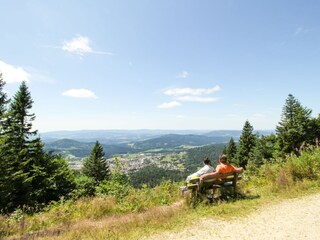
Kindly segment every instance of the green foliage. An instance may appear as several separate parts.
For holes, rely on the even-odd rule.
[[[17,93],[14,96],[8,108],[3,106],[5,97],[1,92],[3,84],[0,80],[0,100],[2,101],[0,109],[5,111],[1,117],[0,126],[0,160],[1,166],[0,175],[0,209],[7,212],[13,211],[17,207],[27,206],[29,211],[41,207],[51,201],[58,199],[63,195],[67,195],[73,188],[73,175],[66,162],[61,157],[48,154],[43,151],[43,145],[39,137],[36,136],[37,132],[32,130],[32,123],[36,116],[30,112],[33,102],[31,95],[25,82],[22,82]]]
[[[170,170],[162,168],[160,168],[155,165],[150,165],[145,167],[144,167],[135,172],[129,174],[130,178],[130,183],[133,187],[138,188],[139,188],[143,185],[145,185],[149,187],[154,187],[160,184],[163,180],[168,180],[176,182],[180,181],[185,178],[184,173],[178,170]]]
[[[307,147],[305,150],[301,151],[301,155],[297,156],[293,154],[285,158],[281,158],[271,161],[265,163],[259,167],[253,166],[249,164],[247,169],[245,172],[245,178],[249,179],[253,186],[257,188],[265,186],[269,186],[272,192],[281,192],[290,191],[290,189],[295,189],[297,186],[302,185],[306,181],[320,181],[320,148],[316,147]]]
[[[310,124],[315,122],[311,118],[312,111],[302,106],[300,102],[290,93],[283,108],[282,113],[281,120],[276,128],[278,140],[279,147],[282,154],[287,154],[293,152],[298,152],[301,146],[305,143],[309,143],[315,140],[309,138],[314,136],[312,133],[315,128]]]
[[[138,189],[131,189],[130,193],[123,199],[122,206],[122,211],[126,211],[137,212],[148,209],[153,207],[172,204],[179,199],[179,189],[177,183],[172,183],[168,181],[164,181],[154,188],[150,188],[145,185],[143,185],[141,189],[137,190]]]
[[[289,167],[292,176],[294,181],[306,179],[315,180],[320,178],[320,148],[318,147],[309,147],[302,151],[300,156],[299,157],[295,156],[293,156],[287,160],[287,163]]]
[[[219,163],[218,162],[219,156],[222,152],[225,145],[226,144],[213,144],[215,145],[211,145],[200,147],[194,148],[187,150],[185,159],[184,164],[186,170],[185,175],[185,177],[190,174],[196,171],[198,167],[203,165],[203,161],[205,157],[207,157],[211,160],[211,164],[214,166]]]
[[[83,171],[83,174],[89,177],[92,177],[95,181],[100,182],[108,178],[109,174],[109,167],[105,158],[104,157],[105,153],[103,152],[103,148],[100,143],[97,140],[91,152],[89,157],[85,160],[82,171]]]
[[[3,89],[5,85],[5,83],[2,77],[2,73],[0,73],[0,119],[2,119],[3,118],[5,113],[6,113],[6,109],[8,101],[7,99],[7,95],[4,91]]]
[[[86,176],[82,175],[75,177],[75,184],[76,186],[73,192],[72,193],[73,198],[76,199],[80,198],[81,197],[94,196],[96,191],[96,182],[93,178]]]
[[[231,163],[236,163],[235,156],[236,158],[237,149],[234,139],[231,137],[228,144],[226,148],[226,150],[224,154],[228,155],[227,156],[227,157]]]
[[[119,173],[113,173],[110,179],[108,180],[102,181],[97,188],[97,194],[100,195],[105,195],[112,196],[116,197],[117,200],[121,201],[124,197],[128,195],[131,189],[131,187],[129,183],[129,179],[127,175]]]
[[[253,128],[249,122],[248,120],[247,120],[244,125],[241,136],[240,137],[236,155],[237,164],[241,167],[245,168],[248,162],[252,157],[254,146],[255,148],[256,141],[256,137],[253,133]]]

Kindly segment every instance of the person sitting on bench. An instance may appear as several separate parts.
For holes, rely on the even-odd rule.
[[[187,177],[186,182],[189,182],[191,179],[200,177],[201,176],[204,174],[211,173],[215,170],[214,169],[211,165],[210,159],[207,157],[206,157],[203,162],[204,163],[204,167],[203,167],[199,170],[196,172],[192,174]]]
[[[207,173],[201,176],[200,177],[200,181],[206,180],[207,179],[214,178],[216,175],[221,174],[233,172],[239,173],[243,172],[243,168],[241,167],[238,168],[233,166],[233,165],[228,163],[226,155],[221,155],[219,158],[219,160],[220,164],[216,166],[216,171],[211,173]]]

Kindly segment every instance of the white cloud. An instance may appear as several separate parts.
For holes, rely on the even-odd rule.
[[[187,117],[184,115],[177,115],[176,118],[179,119],[185,119]]]
[[[77,98],[98,98],[92,91],[85,89],[71,89],[69,90],[68,90],[62,93],[63,96],[65,96]]]
[[[177,75],[177,78],[183,78],[183,79],[188,77],[189,75],[190,74],[186,71],[184,71],[180,73]]]
[[[219,98],[209,97],[203,97],[187,96],[182,96],[177,98],[179,101],[194,102],[215,102],[219,100]]]
[[[29,80],[30,82],[30,74],[22,68],[20,67],[11,65],[4,62],[0,60],[0,73],[2,73],[3,80],[7,83],[18,83],[24,81],[28,82]]]
[[[181,103],[176,101],[172,101],[170,102],[166,102],[159,105],[158,104],[158,108],[167,109],[173,108],[181,106]]]
[[[102,54],[111,55],[113,54],[109,52],[97,51],[93,50],[90,45],[91,41],[88,37],[80,36],[79,36],[67,41],[65,40],[61,48],[62,50],[81,55],[83,55],[87,53],[98,54]]]
[[[175,88],[167,90],[163,93],[169,96],[173,96],[190,95],[196,96],[203,95],[207,95],[221,90],[220,86],[217,85],[212,88],[197,88],[199,89],[191,88]]]

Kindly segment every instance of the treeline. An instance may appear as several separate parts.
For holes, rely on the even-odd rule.
[[[309,145],[314,145],[318,146],[318,140],[320,136],[320,114],[317,118],[312,117],[312,110],[302,105],[299,100],[295,98],[292,94],[289,94],[282,109],[281,119],[276,127],[275,133],[268,136],[261,136],[258,134],[253,134],[253,127],[248,120],[245,123],[238,144],[236,144],[232,138],[224,149],[223,153],[227,154],[232,163],[245,168],[250,167],[258,167],[266,163],[281,159],[285,159],[285,156],[292,154],[299,156],[302,150]]]
[[[135,172],[130,173],[129,176],[130,183],[133,187],[138,188],[142,187],[143,186],[154,187],[160,185],[161,182],[169,180],[172,182],[177,182],[181,181],[184,177],[184,173],[182,171],[178,170],[170,170],[158,167],[155,165],[149,165]]]

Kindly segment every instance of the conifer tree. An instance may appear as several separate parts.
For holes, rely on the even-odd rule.
[[[3,170],[3,177],[0,178],[0,208],[5,211],[12,211],[17,207],[25,205],[32,207],[42,203],[46,203],[52,200],[58,200],[60,196],[72,190],[72,186],[74,181],[72,172],[66,164],[65,161],[44,152],[42,143],[36,132],[32,128],[32,122],[35,118],[35,114],[29,113],[33,103],[31,95],[25,82],[22,82],[17,92],[10,103],[6,114],[2,122],[2,131],[0,151],[1,157],[1,161],[5,166],[5,170]]]
[[[7,97],[3,89],[5,85],[5,83],[2,77],[2,75],[0,72],[0,209],[2,209],[6,204],[10,195],[10,191],[7,191],[11,188],[11,183],[9,175],[9,171],[10,165],[9,167],[10,162],[8,158],[6,157],[5,146],[5,137],[3,133],[4,132],[3,123],[3,122],[5,118],[6,111],[8,100],[7,102]]]
[[[3,120],[4,115],[6,111],[6,107],[8,102],[7,98],[7,94],[5,93],[3,89],[5,85],[5,83],[2,77],[2,73],[0,73],[0,122],[2,118]]]
[[[236,163],[235,156],[236,156],[237,148],[234,140],[231,136],[231,138],[227,146],[226,153],[227,156],[230,162],[231,161],[232,163]]]
[[[222,153],[223,154],[227,154],[227,146],[226,144],[223,148]]]
[[[105,154],[101,145],[97,140],[90,154],[90,155],[85,161],[83,167],[83,174],[89,177],[91,177],[97,181],[100,182],[108,178],[109,174],[109,167],[105,158],[104,159]]]
[[[236,156],[237,162],[240,166],[241,167],[245,168],[248,162],[252,156],[254,147],[255,147],[256,137],[253,133],[253,128],[249,122],[248,120],[247,120],[244,125],[241,136],[240,135],[239,143],[237,148],[237,152]]]
[[[300,102],[291,94],[289,94],[284,106],[282,112],[281,120],[276,128],[278,143],[280,150],[284,153],[298,152],[301,146],[304,142],[307,143],[315,140],[309,137],[314,135],[310,132],[312,132],[311,116],[312,111],[302,106]]]
[[[251,163],[256,167],[260,167],[264,162],[264,147],[262,139],[258,136],[256,136],[255,146],[254,147],[252,151],[252,156]]]

